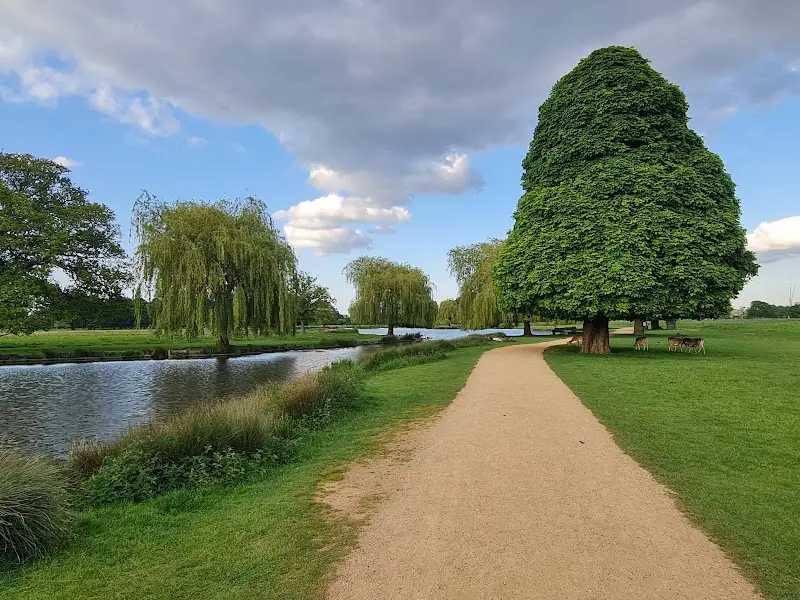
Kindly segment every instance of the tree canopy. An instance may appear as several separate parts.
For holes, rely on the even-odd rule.
[[[452,327],[460,324],[459,313],[458,300],[451,299],[447,299],[440,302],[438,306],[437,315],[435,323],[437,327]]]
[[[452,248],[448,253],[448,265],[450,273],[456,280],[459,286],[459,322],[464,329],[484,329],[497,326],[510,320],[498,305],[495,283],[492,275],[496,260],[503,241],[496,239],[491,239],[484,242]]]
[[[294,320],[291,289],[296,269],[296,260],[293,251],[275,227],[264,203],[252,197],[242,201],[221,200],[214,203],[180,201],[170,205],[144,192],[134,205],[133,224],[139,243],[136,254],[141,284],[153,297],[153,315],[155,328],[162,332],[181,332],[191,339],[208,329],[218,336],[220,348],[228,348],[230,332],[265,334],[270,331],[294,332]]]
[[[428,276],[421,269],[405,264],[397,263],[384,258],[364,256],[352,261],[343,270],[347,279],[355,288],[356,296],[350,307],[349,313],[353,322],[361,324],[384,325],[388,326],[388,335],[394,335],[394,326],[418,326],[429,327],[433,325],[437,312],[436,302],[432,298],[432,285]]]
[[[104,205],[90,202],[86,191],[74,185],[68,175],[68,169],[52,161],[25,154],[0,153],[0,331],[10,333],[28,333],[41,325],[36,316],[41,314],[54,303],[64,304],[69,298],[66,291],[103,297],[117,296],[129,279],[129,272],[124,261],[125,254],[119,243],[120,234],[112,211]],[[61,274],[59,283],[54,277],[57,273]]]
[[[633,48],[610,47],[597,50],[556,83],[539,112],[539,120],[523,166],[523,193],[514,216],[515,224],[500,254],[495,274],[501,297],[508,305],[527,305],[544,317],[584,320],[584,353],[608,353],[608,318],[629,319],[653,315],[675,318],[706,318],[728,313],[731,300],[757,270],[754,254],[746,250],[746,233],[739,223],[740,209],[732,180],[719,157],[705,148],[702,138],[688,127],[688,104],[682,91],[650,67],[648,62]]]
[[[316,278],[305,272],[300,271],[294,279],[293,286],[294,303],[296,319],[300,324],[303,333],[308,324],[316,322],[321,318],[331,316],[332,301],[328,288],[316,284]]]

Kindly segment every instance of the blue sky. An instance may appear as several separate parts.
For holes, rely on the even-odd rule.
[[[663,73],[684,88],[692,105],[693,127],[705,136],[708,147],[721,155],[738,186],[743,224],[750,233],[765,222],[753,244],[760,251],[761,273],[743,292],[736,305],[759,299],[786,304],[790,281],[800,286],[800,203],[798,199],[800,119],[800,44],[786,22],[799,14],[790,2],[761,12],[755,3],[679,2],[667,10],[655,3],[611,3],[627,21],[589,14],[585,23],[570,21],[570,35],[520,42],[531,47],[507,46],[517,18],[474,6],[487,20],[463,20],[457,2],[453,11],[388,1],[380,10],[398,10],[404,19],[389,19],[354,0],[297,13],[289,7],[262,12],[259,3],[236,0],[222,14],[188,1],[177,2],[175,10],[144,0],[133,9],[118,1],[74,0],[70,10],[51,0],[8,0],[0,10],[0,150],[70,159],[73,179],[115,210],[129,248],[127,233],[131,205],[143,188],[166,199],[212,199],[254,194],[266,201],[297,250],[302,268],[320,277],[345,312],[352,295],[340,272],[347,261],[365,252],[419,265],[433,277],[437,300],[455,296],[455,284],[446,273],[446,253],[451,247],[506,235],[520,192],[521,163],[535,123],[535,115],[550,86],[592,48],[607,43],[635,44]],[[185,39],[169,33],[168,24],[183,21],[191,13],[201,32]],[[241,35],[256,22],[269,29],[257,43],[241,44]],[[719,23],[740,33],[715,37],[708,23]],[[382,35],[352,38],[369,24]],[[513,62],[522,49],[539,61]],[[565,8],[548,16],[555,21],[569,17]]]

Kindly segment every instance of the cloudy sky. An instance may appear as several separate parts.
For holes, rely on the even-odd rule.
[[[0,149],[55,158],[73,170],[73,179],[115,210],[126,233],[132,203],[143,188],[165,198],[210,199],[254,194],[266,200],[306,268],[330,287],[343,311],[353,295],[340,274],[345,262],[366,252],[417,264],[432,274],[439,300],[455,295],[455,285],[446,274],[446,251],[453,246],[506,235],[520,192],[521,161],[534,128],[537,110],[554,82],[594,48],[611,44],[635,46],[688,94],[693,126],[722,157],[738,185],[744,221],[763,272],[744,291],[737,304],[757,299],[786,303],[790,280],[800,285],[800,41],[800,4],[795,0],[617,1],[459,0],[171,0],[0,0]]]

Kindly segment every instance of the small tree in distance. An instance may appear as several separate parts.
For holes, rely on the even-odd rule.
[[[427,275],[418,268],[377,257],[361,257],[348,263],[344,270],[347,281],[355,286],[356,296],[350,307],[349,314],[354,323],[361,324],[384,325],[388,327],[387,335],[394,335],[394,327],[400,325],[429,327],[433,325],[437,312],[436,302],[432,298],[432,285]]]
[[[727,313],[732,299],[757,270],[754,254],[746,249],[746,233],[739,223],[740,209],[734,185],[720,158],[705,148],[702,139],[688,127],[687,103],[682,91],[654,70],[634,48],[612,47],[596,50],[556,84],[539,111],[539,120],[523,166],[523,194],[516,209],[514,227],[500,253],[495,276],[501,296],[507,305],[525,305],[546,318],[582,319],[584,326],[583,353],[609,353],[609,319],[630,319],[650,315],[668,315],[672,318],[711,318]]]
[[[297,320],[300,324],[302,333],[305,333],[307,325],[315,322],[329,313],[332,302],[328,288],[316,284],[316,278],[301,270],[294,279],[293,284],[294,306]]]
[[[459,325],[459,311],[458,300],[448,299],[439,302],[436,321],[436,327],[449,327]]]

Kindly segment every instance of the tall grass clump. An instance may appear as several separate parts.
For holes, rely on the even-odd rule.
[[[402,347],[379,351],[362,357],[359,362],[364,369],[369,372],[383,371],[417,364],[421,364],[445,358],[448,351],[456,350],[452,342],[443,340],[414,344]]]
[[[25,457],[0,449],[0,567],[16,565],[47,554],[61,546],[71,534],[70,497],[63,472],[54,464],[43,459]]]
[[[363,369],[348,360],[314,373],[280,384],[268,384],[244,396],[190,408],[172,419],[150,423],[130,430],[114,443],[95,446],[89,444],[74,448],[69,462],[76,468],[92,475],[85,484],[85,499],[90,506],[125,501],[141,501],[171,490],[234,482],[290,462],[296,442],[307,430],[317,428],[328,422],[336,411],[345,410],[358,398],[363,384]]]

